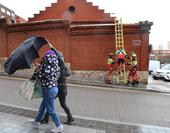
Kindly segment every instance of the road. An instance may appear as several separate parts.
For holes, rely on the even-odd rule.
[[[84,117],[103,120],[114,122],[119,122],[136,124],[149,125],[159,126],[166,127],[170,127],[170,95],[165,93],[160,93],[130,90],[118,89],[111,88],[113,89],[102,87],[94,87],[70,84],[68,84],[68,96],[67,98],[68,104],[74,116]],[[0,104],[6,104],[11,105],[17,107],[17,106],[36,110],[39,108],[40,99],[32,100],[24,100],[18,93],[20,85],[24,82],[22,79],[11,79],[0,77]],[[57,106],[59,113],[64,113],[61,108],[61,107]]]
[[[147,89],[155,90],[160,91],[166,92],[170,92],[170,82],[167,82],[160,79],[161,80],[154,80],[151,75],[149,75]]]

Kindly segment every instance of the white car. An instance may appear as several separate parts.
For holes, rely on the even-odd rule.
[[[155,70],[160,69],[160,61],[156,60],[149,60],[149,74],[150,74]]]
[[[152,74],[153,79],[162,79],[160,78],[164,79],[165,77],[165,75],[170,74],[170,64],[168,64],[166,65],[160,69],[154,70]]]

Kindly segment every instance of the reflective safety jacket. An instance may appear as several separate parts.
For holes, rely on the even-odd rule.
[[[133,54],[133,56],[132,54],[130,58],[131,60],[130,64],[136,66],[138,65],[137,57],[136,54]]]
[[[119,59],[125,59],[126,54],[127,55],[125,51],[126,50],[120,49],[122,50],[117,50],[115,53],[116,58]]]

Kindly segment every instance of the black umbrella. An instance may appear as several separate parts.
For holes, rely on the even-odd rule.
[[[13,74],[16,70],[23,69],[31,68],[31,65],[34,59],[38,58],[39,56],[38,52],[41,47],[45,44],[49,42],[48,41],[42,37],[38,36],[32,36],[26,40],[22,43],[12,52],[10,56],[5,63],[4,68],[5,72],[9,74],[9,75]]]

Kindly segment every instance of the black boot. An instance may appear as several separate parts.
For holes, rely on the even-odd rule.
[[[41,123],[45,124],[49,122],[49,115],[46,111],[46,113],[44,117],[41,121]]]
[[[136,80],[136,84],[139,84],[139,82],[140,81]]]
[[[127,80],[126,85],[129,86],[130,82],[131,81]]]
[[[74,120],[72,116],[71,118],[68,118],[66,122],[63,124],[71,125]]]

